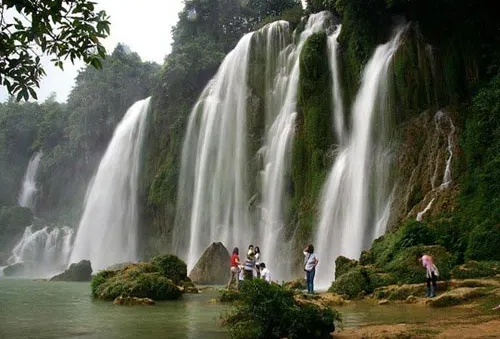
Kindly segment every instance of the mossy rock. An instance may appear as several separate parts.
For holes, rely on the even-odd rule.
[[[172,280],[175,284],[179,284],[187,279],[187,267],[185,263],[175,255],[165,254],[167,255],[160,255],[153,258],[151,262],[158,270],[163,276],[167,278]]]
[[[466,279],[493,276],[500,273],[500,262],[490,261],[469,261],[464,264],[456,267],[451,271],[451,275],[453,279]]]
[[[182,281],[180,286],[183,288],[184,293],[196,294],[199,293],[199,290],[191,280],[190,278],[186,278],[186,280]]]
[[[373,255],[373,252],[368,250],[363,250],[365,251],[362,251],[360,256],[359,263],[361,265],[368,265],[376,263]]]
[[[306,280],[302,278],[301,279],[297,279],[292,281],[288,281],[283,283],[283,286],[286,288],[294,290],[303,290],[307,289],[307,287]]]
[[[358,297],[371,292],[371,288],[367,271],[363,268],[357,267],[342,275],[334,281],[328,291],[342,295],[350,299]]]
[[[398,254],[408,248],[425,245],[432,245],[435,241],[435,235],[433,230],[424,224],[413,220],[411,220],[406,222],[397,229],[387,233],[374,241],[370,250],[370,254],[365,254],[363,261],[371,262],[382,267],[396,258]]]
[[[444,247],[436,245],[430,246],[425,246],[421,245],[408,248],[398,253],[396,257],[390,262],[384,266],[384,271],[392,275],[397,283],[402,284],[410,284],[425,281],[426,277],[426,271],[419,260],[418,260],[423,253],[431,255],[439,271],[439,280],[448,280],[451,276],[450,271],[454,265],[454,258],[448,253]]]
[[[371,289],[374,289],[379,287],[391,285],[396,283],[396,280],[394,276],[389,273],[382,272],[378,272],[372,269],[367,269],[368,277]]]
[[[486,296],[488,294],[488,290],[484,288],[479,288],[463,287],[448,291],[434,298],[426,300],[426,304],[432,307],[443,307],[452,306],[468,302],[475,299]]]
[[[358,266],[358,261],[342,256],[340,256],[336,258],[335,263],[335,279],[337,279],[342,275],[348,272],[354,268]]]
[[[397,300],[406,300],[409,296],[424,297],[426,292],[426,284],[422,283],[423,284],[414,284],[392,285],[386,286],[375,289],[373,296],[378,299]],[[448,282],[439,282],[437,285],[437,290],[440,291],[446,290],[448,287]]]
[[[91,285],[92,295],[96,298],[106,300],[113,300],[120,296],[126,297],[149,298],[156,300],[172,300],[179,299],[182,295],[183,289],[175,284],[174,281],[166,277],[159,270],[157,266],[151,263],[138,263],[131,264],[120,270],[115,271],[109,270],[100,271],[92,278]]]
[[[91,281],[92,277],[92,271],[91,262],[87,260],[82,260],[77,263],[72,263],[69,268],[62,273],[52,277],[49,281]]]

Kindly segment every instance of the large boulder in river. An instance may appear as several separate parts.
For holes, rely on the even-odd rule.
[[[226,284],[229,279],[230,270],[229,272],[230,255],[226,247],[220,242],[212,243],[204,252],[194,267],[189,276],[193,282],[203,285],[217,285]]]
[[[50,281],[91,281],[92,268],[91,267],[91,262],[87,260],[83,260],[77,263],[72,263],[69,268],[62,273],[55,276],[50,279]]]

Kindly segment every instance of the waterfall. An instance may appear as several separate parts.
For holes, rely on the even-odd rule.
[[[204,90],[191,113],[183,146],[178,199],[176,225],[173,236],[173,246],[176,253],[187,259],[188,270],[192,268],[206,247],[214,240],[221,241],[227,246],[245,238],[250,239],[251,235],[248,207],[246,165],[247,167],[246,142],[247,136],[246,121],[248,88],[247,87],[247,69],[252,33],[244,36],[233,50],[225,58],[217,73]]]
[[[404,29],[400,29],[391,41],[383,45],[378,46],[365,68],[362,77],[362,82],[352,108],[352,130],[345,145],[340,148],[323,191],[321,201],[321,213],[315,241],[320,260],[327,265],[322,266],[318,278],[318,286],[326,287],[332,280],[334,268],[333,261],[337,256],[342,255],[352,258],[357,258],[362,250],[378,234],[384,232],[390,209],[391,191],[387,186],[390,161],[390,152],[388,152],[384,133],[387,129],[384,125],[387,99],[388,79],[388,68],[399,44]],[[375,134],[375,124],[378,128]]]
[[[38,168],[42,154],[41,152],[35,152],[32,156],[29,162],[23,179],[22,186],[21,190],[18,197],[18,204],[23,207],[27,207],[33,210],[35,199],[35,194],[37,189],[36,184],[36,176]]]
[[[416,221],[421,222],[423,219],[424,214],[428,212],[432,206],[433,202],[434,202],[435,198],[432,198],[425,208],[420,212],[417,213]]]
[[[298,85],[300,74],[299,57],[306,40],[314,33],[326,30],[330,26],[332,17],[329,12],[320,12],[309,17],[304,30],[300,35],[297,44],[283,50],[277,68],[273,90],[267,93],[267,100],[273,103],[272,108],[278,113],[267,133],[264,148],[264,164],[262,186],[262,214],[259,231],[259,242],[264,250],[263,259],[269,258],[268,264],[274,275],[283,279],[289,278],[291,271],[291,263],[289,259],[291,252],[290,243],[286,242],[284,238],[285,222],[283,218],[283,206],[285,182],[285,176],[289,166],[290,154],[290,145],[293,140],[297,103]],[[268,117],[271,113],[265,113]]]
[[[306,39],[314,33],[328,29],[332,16],[328,11],[311,15],[295,43],[290,43],[291,37],[288,23],[284,21],[270,23],[258,31],[245,35],[223,61],[217,73],[204,90],[191,112],[184,141],[178,191],[177,211],[172,243],[173,251],[187,260],[188,269],[192,268],[204,249],[213,241],[221,241],[228,247],[236,246],[243,247],[255,240],[265,252],[263,257],[269,259],[276,277],[289,270],[283,264],[286,245],[282,229],[284,225],[282,206],[286,174],[294,128],[299,76],[299,56]],[[261,177],[261,192],[253,197],[260,197],[259,205],[261,214],[259,227],[252,226],[249,196],[249,179],[248,166],[252,155],[248,155],[247,104],[249,97],[248,78],[250,55],[253,43],[265,42],[263,56],[266,60],[263,78],[265,93],[265,120],[264,143],[258,153],[263,161]],[[279,256],[282,260],[274,260]]]
[[[96,174],[89,186],[82,214],[70,259],[70,263],[77,262],[84,259],[90,260],[94,270],[104,269],[113,264],[137,260],[137,245],[138,203],[137,199],[138,187],[138,178],[146,119],[149,108],[150,97],[135,103],[130,107],[117,127],[97,170]]]
[[[33,226],[27,226],[20,240],[15,246],[7,262],[9,266],[23,263],[23,267],[18,276],[36,278],[47,278],[64,270],[67,265],[70,253],[73,230],[68,227],[54,227],[52,228],[47,226],[34,232]]]
[[[445,170],[443,176],[442,182],[439,188],[442,189],[448,188],[452,182],[451,171],[451,164],[453,157],[453,152],[454,144],[453,139],[455,131],[455,127],[451,118],[442,111],[438,111],[435,116],[436,128],[441,131],[440,125],[439,125],[444,116],[447,118],[450,126],[450,131],[447,137],[447,149],[448,157],[447,155]]]
[[[332,84],[333,114],[334,130],[339,144],[343,144],[344,140],[345,130],[343,102],[341,88],[340,74],[338,58],[338,37],[341,31],[341,25],[338,25],[336,31],[328,37],[327,44],[328,42],[328,55],[332,78]]]

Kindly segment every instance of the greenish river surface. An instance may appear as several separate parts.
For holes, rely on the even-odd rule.
[[[153,306],[117,306],[110,302],[96,301],[90,296],[90,283],[49,282],[26,280],[0,279],[0,338],[161,338],[228,338],[227,332],[220,326],[220,315],[227,311],[228,306],[209,302],[214,296],[214,292],[201,293],[197,295],[184,295],[181,301],[160,302]],[[429,318],[451,317],[450,311],[456,316],[467,316],[467,310],[459,310],[447,309],[446,311],[407,305],[388,305],[380,306],[364,303],[357,303],[339,308],[344,320],[344,327],[354,327],[365,324],[411,322],[415,323],[424,322]]]

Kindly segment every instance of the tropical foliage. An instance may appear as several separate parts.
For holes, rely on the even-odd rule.
[[[0,73],[0,84],[4,85],[11,94],[17,94],[17,100],[23,98],[28,101],[29,97],[37,98],[34,88],[39,86],[39,81],[46,74],[40,58],[44,55],[50,55],[54,64],[63,70],[63,60],[69,58],[72,62],[78,58],[97,68],[101,68],[101,60],[106,56],[106,51],[100,40],[110,34],[108,17],[104,11],[95,12],[95,2],[87,0],[51,0],[47,1],[29,0],[22,1],[10,0],[3,0],[0,9]]]

